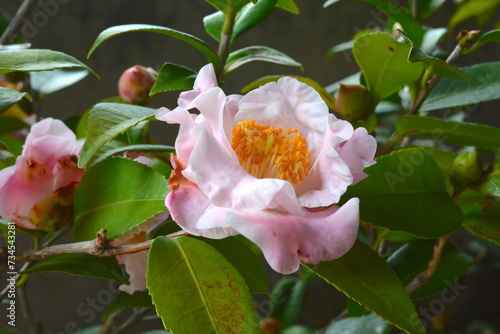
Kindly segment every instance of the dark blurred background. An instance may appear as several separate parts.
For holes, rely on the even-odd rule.
[[[100,80],[90,75],[75,85],[46,97],[42,111],[44,117],[52,116],[63,119],[80,115],[99,101],[117,94],[117,81],[123,71],[136,64],[159,69],[164,62],[171,62],[197,70],[206,64],[205,58],[194,48],[170,37],[151,33],[131,33],[112,38],[97,49],[90,59],[86,59],[87,52],[100,32],[111,26],[134,23],[161,25],[191,34],[203,39],[217,49],[217,45],[203,29],[202,18],[215,10],[203,0],[185,0],[181,1],[153,0],[134,1],[130,0],[41,0],[24,28],[32,47],[62,51],[85,63],[100,75]],[[271,64],[252,63],[228,75],[224,88],[227,94],[237,93],[248,83],[264,75],[277,74],[305,75],[326,86],[358,71],[354,58],[339,54],[325,62],[326,50],[337,44],[350,40],[357,31],[380,25],[378,12],[371,6],[361,2],[342,2],[323,9],[323,0],[295,0],[301,12],[298,16],[277,8],[268,20],[239,38],[232,50],[251,45],[265,45],[285,53],[303,64],[305,71]],[[75,325],[80,328],[98,323],[109,291],[114,290],[107,282],[96,279],[80,278],[62,274],[35,274],[27,283],[27,292],[35,321],[43,321],[43,333],[74,333]],[[474,320],[484,320],[500,328],[499,291],[500,269],[491,268],[460,281],[467,287],[457,301],[445,306],[455,312],[451,328],[460,334]],[[342,295],[324,283],[319,282],[311,287],[314,292],[314,299],[308,302],[308,312],[317,320],[310,325],[322,325],[342,310]],[[484,103],[477,108],[467,117],[469,121],[500,126],[499,103]],[[500,60],[500,46],[490,43],[473,55],[458,59],[457,66]],[[452,1],[448,1],[426,24],[433,27],[444,27],[457,5]],[[176,129],[162,123],[153,125],[154,138],[172,144]],[[178,91],[165,94],[152,102],[151,107],[175,107]],[[3,0],[0,7],[12,16],[22,1],[18,0]],[[150,321],[132,328],[126,333],[138,333],[147,328],[161,328],[160,321]],[[90,316],[81,314],[93,299],[98,301],[95,318],[88,322]],[[452,51],[456,32],[447,35],[441,46],[444,50]],[[474,29],[474,21],[470,20],[456,29]],[[17,333],[26,333],[23,322],[18,322]],[[274,281],[279,277],[273,273],[269,280]],[[0,325],[5,319],[2,307]],[[500,21],[497,13],[493,23]]]

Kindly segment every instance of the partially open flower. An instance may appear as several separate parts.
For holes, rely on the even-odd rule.
[[[148,102],[150,98],[149,94],[157,78],[157,72],[151,68],[147,68],[139,65],[136,65],[124,71],[119,80],[118,85],[119,94],[127,103],[136,104],[142,104]]]
[[[269,83],[243,96],[226,96],[218,86],[212,65],[208,65],[200,71],[192,91],[181,94],[178,107],[173,110],[162,108],[157,114],[158,119],[181,125],[176,142],[176,155],[172,160],[175,168],[169,181],[170,192],[165,201],[174,220],[187,232],[211,238],[221,238],[240,233],[258,245],[273,269],[284,274],[296,272],[301,261],[313,264],[340,257],[351,248],[356,238],[359,222],[359,199],[351,199],[341,207],[335,205],[348,187],[366,177],[363,169],[373,163],[376,141],[364,128],[353,129],[350,123],[338,119],[328,112],[328,107],[314,89],[292,78],[282,78],[276,83]],[[189,109],[197,109],[201,114],[189,114]]]
[[[78,184],[83,174],[83,170],[77,167],[78,154],[81,148],[81,143],[78,143],[74,134],[62,121],[49,118],[33,125],[26,139],[22,154],[17,157],[16,164],[0,171],[0,216],[14,221],[23,228],[47,231],[53,231],[72,220],[73,198]]]

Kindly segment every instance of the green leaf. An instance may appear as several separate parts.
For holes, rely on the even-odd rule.
[[[132,105],[117,103],[98,103],[90,112],[88,120],[88,130],[86,136],[87,138],[81,150],[78,165],[82,168],[89,160],[104,144],[109,142],[119,135],[124,133],[141,122],[148,120],[154,120],[155,109]]]
[[[278,0],[276,6],[277,7],[281,8],[290,12],[294,14],[298,14],[300,13],[299,9],[295,3],[294,0]]]
[[[29,125],[21,120],[17,118],[11,117],[1,117],[0,126],[0,134],[8,133],[20,130],[29,127]]]
[[[236,15],[230,42],[232,43],[239,37],[260,23],[267,19],[268,16],[272,13],[277,2],[277,0],[259,0],[256,4],[250,3],[246,4]],[[206,16],[203,20],[204,26],[209,35],[219,42],[220,40],[221,34],[225,19],[225,14],[221,12],[217,12]]]
[[[97,77],[99,77],[93,70],[73,57],[61,52],[41,49],[28,49],[24,50],[14,50],[0,51],[0,74],[18,71],[28,72],[43,71],[50,71],[55,69],[72,68],[81,68],[91,73]]]
[[[500,5],[500,0],[469,0],[467,1],[463,1],[459,7],[450,19],[448,25],[448,30],[451,31],[459,24],[471,18],[475,17],[478,28],[482,28],[487,23],[494,14],[496,10]]]
[[[247,4],[251,1],[249,0],[205,0],[218,10],[222,12],[227,15],[232,13],[235,14]]]
[[[423,68],[421,64],[408,64],[407,57],[410,48],[407,44],[398,42],[390,35],[386,33],[375,32],[363,35],[354,41],[353,54],[364,75],[367,85],[368,90],[372,93],[376,100],[380,101],[391,95],[400,89],[405,85],[418,79],[422,72]]]
[[[31,87],[40,95],[47,95],[53,93],[62,89],[70,86],[78,82],[84,78],[88,75],[88,71],[74,71],[54,70],[49,72],[35,72],[30,75],[30,83]]]
[[[472,46],[468,48],[464,48],[461,52],[461,55],[467,55],[472,53],[478,50],[479,48],[488,43],[495,42],[497,43],[500,42],[500,29],[496,29],[496,30],[489,31],[482,35]]]
[[[235,23],[233,28],[233,32],[231,38],[231,42],[233,42],[239,37],[249,30],[265,20],[266,20],[273,11],[278,0],[259,0],[256,4],[250,3],[248,4],[239,11],[235,19]]]
[[[89,51],[87,57],[90,57],[97,47],[110,38],[124,33],[133,32],[153,32],[169,36],[180,40],[189,44],[201,52],[206,58],[210,62],[217,66],[220,61],[219,57],[215,51],[206,43],[202,40],[194,36],[175,30],[165,27],[153,25],[141,24],[129,24],[127,25],[122,25],[109,28],[101,32]]]
[[[490,241],[500,246],[500,203],[493,200],[485,200],[470,207],[465,213],[464,223],[463,226],[471,233],[479,237]]]
[[[76,332],[74,333],[77,334],[98,334],[101,329],[104,326],[100,325],[96,325],[98,326],[94,326],[83,329]]]
[[[121,269],[115,257],[99,257],[87,254],[64,254],[62,255],[57,255],[45,260],[36,263],[28,269],[22,272],[24,274],[31,274],[45,272],[61,272],[77,276],[101,278],[114,281],[121,284],[129,284],[128,280],[124,277],[123,277]]]
[[[410,52],[408,56],[408,62],[413,63],[417,63],[422,62],[427,70],[426,75],[428,76],[433,75],[455,79],[469,81],[469,82],[474,80],[469,76],[450,64],[445,61],[441,59],[430,56],[425,53],[413,43],[414,42],[403,33],[402,32],[402,36],[410,43],[411,47]]]
[[[297,80],[306,84],[315,89],[331,110],[336,110],[335,102],[335,98],[325,90],[321,84],[311,78],[299,76],[286,76],[287,77],[291,77],[297,79]],[[258,79],[249,84],[242,89],[241,92],[245,93],[251,90],[259,87],[267,83],[272,82],[277,82],[280,78],[285,77],[284,75],[269,75],[271,76],[266,76]]]
[[[412,299],[419,299],[430,296],[449,286],[468,271],[473,261],[471,257],[460,251],[450,243],[446,243],[438,265],[433,275],[427,283],[423,286],[414,291],[411,295]],[[396,273],[405,285],[409,283],[420,273],[427,269],[429,261],[433,254],[435,240],[416,240],[405,244],[390,256],[386,261],[389,265]]]
[[[150,296],[147,291],[135,291],[132,295],[128,293],[123,291],[119,291],[117,295],[111,304],[107,309],[102,317],[102,321],[106,319],[114,312],[120,310],[134,308],[146,308],[153,307],[152,301]]]
[[[346,193],[343,197],[343,201],[356,196],[360,199],[360,212],[361,220],[378,227],[385,227],[392,231],[401,231],[425,238],[436,238],[451,233],[461,225],[463,217],[460,209],[447,193],[442,173],[435,161],[423,149],[403,149],[378,158],[376,164],[365,169],[368,177],[356,185],[349,187]]]
[[[149,253],[147,275],[147,285],[158,315],[162,318],[164,326],[176,334],[207,333],[260,333],[259,329],[258,316],[255,310],[252,297],[243,279],[229,261],[212,247],[201,241],[187,237],[182,237],[171,239],[164,237],[157,237],[153,243]]]
[[[306,265],[313,271],[346,295],[383,319],[408,333],[426,333],[415,308],[398,277],[379,255],[360,241],[356,241],[352,249],[339,259],[321,263],[316,266]]]
[[[297,67],[303,69],[302,65],[291,58],[285,54],[271,48],[263,46],[250,46],[230,53],[228,57],[227,62],[224,69],[225,74],[229,73],[242,66],[248,63],[255,61],[262,61],[286,66]]]
[[[154,95],[161,92],[176,90],[189,90],[193,88],[194,82],[196,78],[197,72],[185,67],[178,65],[170,63],[165,63],[159,71],[158,76],[154,85],[150,92],[150,95]]]
[[[170,153],[174,151],[176,147],[164,145],[150,144],[138,144],[134,145],[121,146],[108,150],[104,152],[93,160],[94,164],[102,161],[109,157],[122,154],[126,152],[141,152],[162,153],[167,152],[167,161]]]
[[[354,44],[354,40],[352,40],[334,46],[327,51],[326,60],[330,59],[332,56],[338,53],[350,50],[353,48]]]
[[[72,230],[72,236],[75,241],[81,241],[94,239],[97,232],[104,228],[108,230],[108,238],[112,240],[157,214],[165,210],[164,200],[168,192],[166,179],[149,167],[129,159],[119,158],[109,158],[95,165],[87,170],[82,179],[76,192],[74,208],[75,214],[75,223]]]
[[[493,170],[482,179],[480,180],[479,191],[484,194],[494,197],[500,197],[500,159],[497,159],[493,164]]]
[[[11,107],[25,97],[31,101],[32,100],[30,95],[25,92],[20,92],[13,89],[2,87],[0,87],[0,114],[2,113]]]
[[[392,326],[374,314],[370,314],[365,316],[359,317],[351,317],[347,318],[334,322],[334,325],[328,326],[324,332],[326,334],[363,334],[367,333],[374,334],[387,334],[391,331]]]
[[[218,250],[238,271],[240,275],[244,278],[247,285],[251,293],[269,294],[269,290],[266,273],[260,259],[247,247],[244,244],[234,237],[228,237],[219,240],[202,238],[201,240]]]
[[[396,131],[399,138],[411,136],[423,137],[458,145],[479,147],[493,150],[498,148],[500,144],[500,129],[495,127],[486,125],[462,122],[457,122],[422,116],[411,115],[402,117],[396,122]]]
[[[500,99],[500,82],[498,79],[500,76],[500,62],[491,62],[478,64],[472,66],[460,68],[462,72],[473,78],[473,82],[458,81],[447,78],[442,78],[431,91],[420,109],[421,112],[425,112],[435,110],[460,107]]]
[[[422,42],[424,31],[422,26],[419,21],[412,17],[408,12],[408,11],[401,7],[395,7],[395,4],[393,2],[386,0],[356,0],[370,4],[389,15],[395,20],[393,21],[399,22],[404,29],[407,35],[418,45]],[[326,7],[325,8],[337,2],[344,1],[353,1],[351,0],[326,0],[322,7]]]
[[[15,156],[7,145],[1,141],[0,142],[0,163],[8,160],[11,159],[15,158]]]

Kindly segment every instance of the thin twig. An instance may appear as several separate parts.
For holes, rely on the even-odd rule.
[[[35,7],[38,1],[36,0],[24,0],[14,17],[12,19],[9,25],[4,32],[0,38],[0,44],[7,44],[11,43],[14,39],[17,33],[21,28],[23,24],[26,19],[30,14]]]
[[[434,247],[433,254],[428,264],[427,269],[416,276],[405,288],[409,294],[427,283],[434,273],[441,259],[441,256],[445,246],[447,240],[449,236],[447,235],[438,239]]]
[[[112,333],[113,328],[123,313],[124,313],[125,309],[121,309],[114,312],[108,317],[99,331],[98,334],[107,334]]]
[[[69,254],[89,254],[101,257],[106,257],[119,255],[139,252],[150,248],[153,240],[144,241],[144,242],[114,247],[109,245],[105,236],[98,233],[98,235],[95,240],[74,243],[57,245],[29,251],[16,256],[16,261],[22,261],[26,262],[46,259],[56,255]],[[179,231],[166,236],[170,238],[181,236],[190,235],[184,231]]]
[[[142,319],[142,315],[150,309],[148,308],[142,308],[138,309],[134,309],[134,313],[123,323],[117,328],[115,330],[112,334],[117,334],[121,333],[130,327],[131,327],[135,324]]]

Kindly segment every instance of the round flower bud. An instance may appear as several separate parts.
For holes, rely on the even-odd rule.
[[[347,121],[354,121],[368,116],[372,109],[372,104],[371,95],[364,86],[353,84],[346,84],[348,85],[341,84],[336,97],[336,104],[337,110]]]
[[[464,152],[458,155],[455,159],[453,165],[451,176],[451,181],[454,187],[458,189],[464,189],[479,178],[483,170],[483,165],[481,159],[476,151],[470,151],[468,152]]]
[[[127,103],[134,104],[144,104],[150,101],[149,93],[154,85],[157,77],[157,72],[151,68],[147,68],[139,65],[136,65],[124,71],[119,80],[118,85],[119,94]]]

